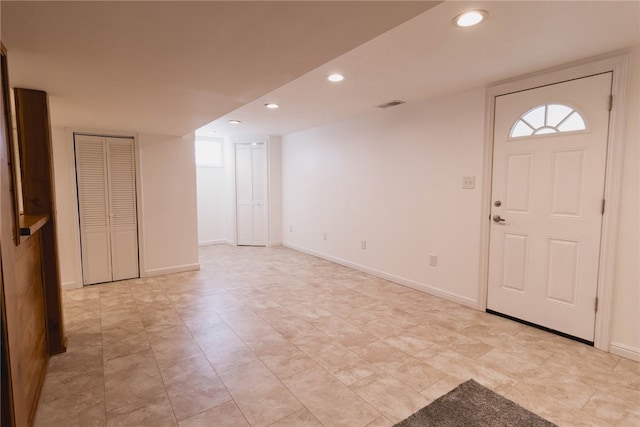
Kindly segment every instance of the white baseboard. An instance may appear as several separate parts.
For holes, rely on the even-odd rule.
[[[272,242],[267,246],[272,247],[283,246],[283,243],[281,242]]]
[[[613,354],[635,361],[640,363],[640,349],[636,348],[620,343],[610,343],[610,352]]]
[[[472,299],[436,288],[408,279],[381,271],[336,257],[285,242],[283,246],[324,259],[377,277],[432,295],[472,308],[477,308],[477,302]]]
[[[77,282],[73,281],[68,281],[70,282],[62,282],[61,285],[61,290],[65,291],[70,290],[81,288],[82,288],[82,285],[78,286]]]
[[[199,262],[194,264],[191,264],[171,267],[154,269],[146,270],[140,277],[148,277],[164,275],[183,272],[199,270],[200,266]]]
[[[223,239],[220,239],[218,240],[201,241],[197,243],[199,247],[216,245],[225,244],[230,244],[231,242],[227,240]]]

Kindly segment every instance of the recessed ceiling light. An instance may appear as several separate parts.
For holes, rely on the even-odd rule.
[[[233,124],[239,124],[242,122],[239,120],[229,120],[228,123]]]
[[[264,106],[269,109],[275,109],[279,108],[279,105],[275,103],[268,103],[264,105]]]
[[[332,82],[339,82],[344,80],[344,76],[341,74],[337,73],[333,73],[327,77],[328,80]]]
[[[478,24],[484,20],[488,14],[488,12],[481,10],[474,10],[465,12],[455,17],[453,21],[457,26],[462,27],[468,27],[473,26]]]

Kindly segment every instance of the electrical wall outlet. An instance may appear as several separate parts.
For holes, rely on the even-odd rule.
[[[430,254],[430,266],[437,266],[437,255],[435,254]]]
[[[293,232],[293,226],[291,225],[289,225],[289,232]]]
[[[362,240],[361,243],[361,249],[366,250],[366,240]]]
[[[327,233],[325,233],[327,232],[323,233],[323,240],[327,240]]]

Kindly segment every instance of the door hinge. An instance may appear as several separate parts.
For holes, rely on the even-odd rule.
[[[602,199],[601,214],[604,215],[605,211],[605,199]]]
[[[595,300],[595,311],[597,314],[598,308],[598,297],[596,297]]]
[[[613,95],[610,95],[609,98],[609,102],[608,111],[611,112],[613,107]]]

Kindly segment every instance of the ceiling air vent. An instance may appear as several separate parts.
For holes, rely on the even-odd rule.
[[[382,104],[375,106],[378,108],[383,108],[383,109],[392,107],[403,104],[406,102],[404,101],[398,100],[395,100]]]

